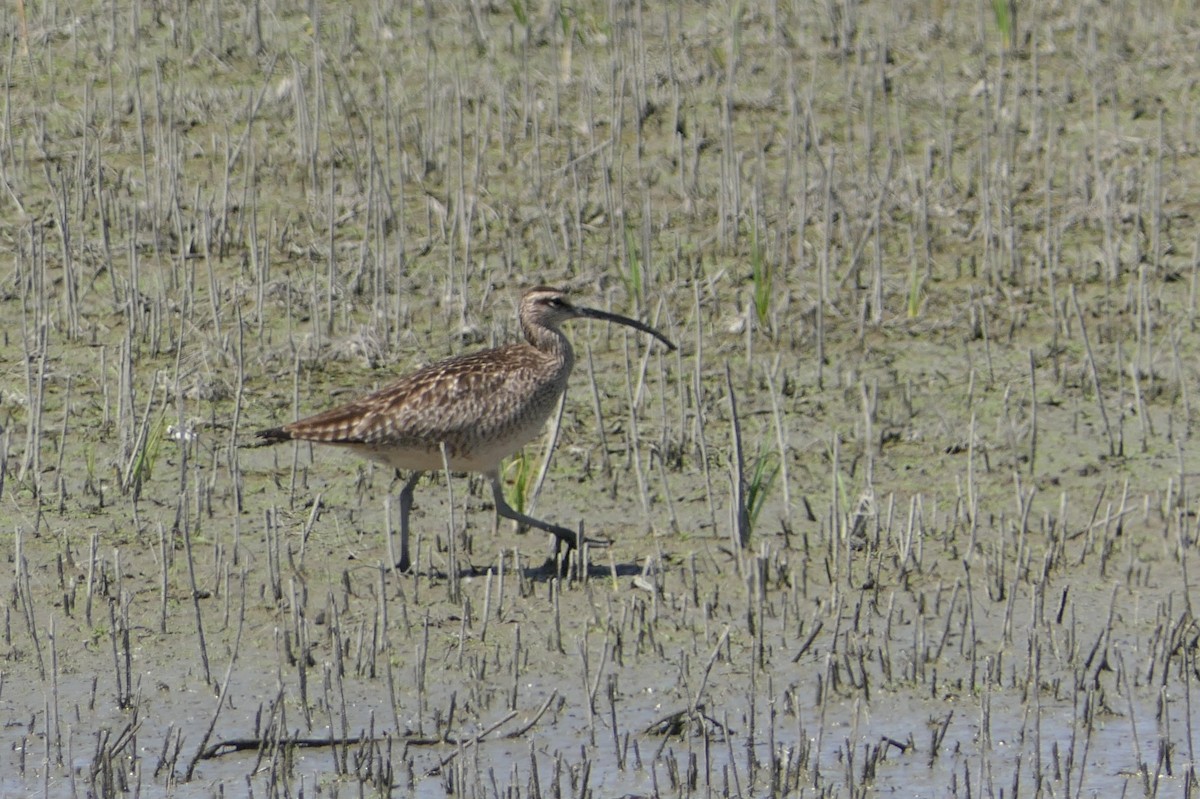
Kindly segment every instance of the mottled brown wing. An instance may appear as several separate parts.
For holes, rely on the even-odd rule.
[[[375,392],[313,416],[258,434],[269,440],[298,439],[324,443],[378,445],[424,442],[435,448],[439,442],[453,443],[493,426],[508,427],[513,413],[519,411],[523,391],[528,389],[539,364],[537,352],[520,344],[448,359],[422,368]]]

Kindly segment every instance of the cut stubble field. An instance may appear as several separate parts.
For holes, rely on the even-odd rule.
[[[8,564],[0,668],[0,797],[17,796],[794,796],[1183,796],[1197,789],[1191,695],[1200,632],[1190,604],[1190,560],[1197,545],[1192,401],[1200,374],[1196,327],[1200,248],[1196,19],[1182,4],[707,3],[455,4],[32,4],[0,8],[6,44],[0,158],[0,549]],[[545,567],[547,536],[497,520],[489,484],[477,476],[432,473],[415,488],[411,574],[396,569],[400,479],[384,467],[306,442],[253,449],[254,432],[335,407],[438,359],[518,340],[517,302],[534,285],[565,287],[574,301],[650,324],[680,347],[671,352],[624,328],[576,319],[566,330],[578,359],[564,401],[541,436],[503,466],[501,485],[510,508],[597,540],[556,569]]]

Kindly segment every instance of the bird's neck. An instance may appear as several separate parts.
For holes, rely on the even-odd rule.
[[[570,370],[574,362],[574,353],[569,341],[560,329],[534,325],[523,325],[523,332],[527,342],[539,351],[548,356],[565,364],[566,368]]]

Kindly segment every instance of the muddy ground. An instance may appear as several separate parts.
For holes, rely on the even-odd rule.
[[[7,564],[0,669],[0,796],[102,796],[980,796],[1186,795],[1196,788],[1192,701],[1199,633],[1189,600],[1196,546],[1197,229],[1197,21],[1185,4],[787,3],[777,4],[277,3],[24,3],[0,8],[5,45],[0,171],[0,548]],[[560,579],[544,568],[546,537],[495,523],[488,487],[476,477],[432,475],[417,488],[415,575],[395,572],[395,476],[346,454],[303,446],[245,449],[254,431],[328,408],[433,359],[515,339],[519,293],[537,283],[568,287],[577,301],[647,320],[681,345],[673,354],[620,328],[572,323],[579,360],[558,425],[505,469],[512,504],[605,541]]]

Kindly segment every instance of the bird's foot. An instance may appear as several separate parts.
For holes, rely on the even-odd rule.
[[[574,553],[574,562],[579,565],[576,569],[577,573],[581,567],[582,548],[585,544],[590,549],[609,547],[612,540],[585,537],[581,532],[565,531],[570,535],[562,535],[555,531],[551,531],[554,538],[551,552],[541,567],[541,571],[561,577],[567,576],[571,572],[572,562],[572,553]]]

